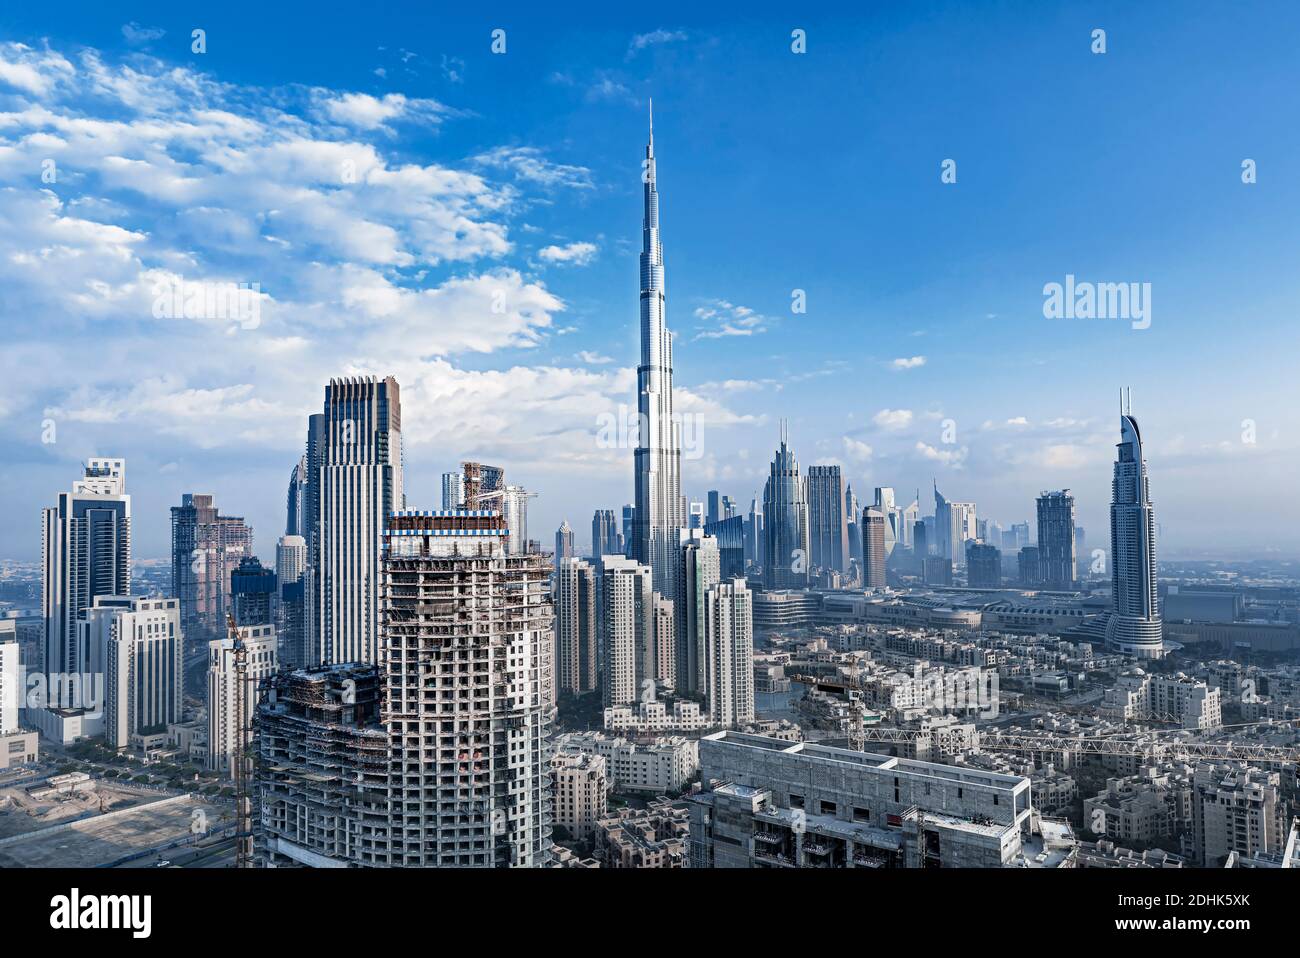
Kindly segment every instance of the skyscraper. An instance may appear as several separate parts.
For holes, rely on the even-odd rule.
[[[623,547],[615,551],[631,558],[635,547],[635,506],[631,504],[623,504],[621,511],[621,536]]]
[[[551,801],[549,793],[550,728],[554,717],[553,611],[547,581],[551,567],[543,555],[509,552],[502,516],[492,511],[399,513],[390,517],[385,537],[382,603],[385,644],[383,672],[390,757],[390,866],[534,866],[548,863],[551,844]]]
[[[308,665],[306,605],[307,548],[305,539],[300,536],[283,536],[277,544],[276,563],[276,575],[279,591],[278,615],[276,620],[278,640],[278,660],[281,665],[296,669]]]
[[[307,520],[307,513],[309,506],[307,499],[308,477],[308,469],[307,458],[305,453],[291,471],[286,498],[286,518],[285,535],[294,536],[303,536]]]
[[[638,446],[635,452],[635,503],[633,542],[628,555],[652,569],[655,590],[669,597],[674,553],[677,547],[677,530],[686,525],[680,485],[680,424],[674,419],[672,341],[665,323],[665,276],[659,225],[659,208],[652,114],[643,175],[643,246],[640,256],[640,320],[641,354],[638,369]]]
[[[1073,589],[1077,575],[1076,566],[1075,514],[1073,498],[1068,489],[1055,492],[1044,492],[1037,498],[1037,524],[1040,576],[1046,589],[1059,591]]]
[[[1157,596],[1157,566],[1155,552],[1155,523],[1140,432],[1136,419],[1128,409],[1120,415],[1121,440],[1118,444],[1112,487],[1111,522],[1112,587],[1114,611],[1106,623],[1106,640],[1111,646],[1141,658],[1157,658],[1163,655],[1162,625]]]
[[[915,527],[919,517],[919,498],[914,500],[907,506],[901,509],[901,530],[899,541],[903,547],[916,549],[913,536]]]
[[[886,587],[886,518],[877,505],[864,508],[861,527],[863,539],[863,584],[864,588],[879,589]]]
[[[752,596],[743,578],[715,583],[705,594],[703,660],[703,690],[711,724],[716,726],[737,727],[753,722],[755,717],[753,659]]]
[[[707,509],[705,523],[709,524],[718,522],[723,517],[722,512],[723,512],[722,501],[723,497],[719,490],[710,490],[707,494]]]
[[[499,512],[499,503],[492,507],[492,494],[503,492],[505,487],[505,473],[503,468],[466,460],[462,464],[461,496],[463,508],[472,509],[496,508]]]
[[[264,567],[256,556],[246,556],[231,575],[231,588],[233,612],[238,626],[273,624],[273,598],[277,589],[276,571]]]
[[[651,568],[626,557],[607,556],[602,558],[599,589],[600,647],[600,667],[603,702],[606,707],[630,704],[638,701],[644,680],[654,678],[654,595]]]
[[[675,672],[678,691],[704,694],[705,688],[706,592],[720,581],[721,558],[717,539],[699,530],[681,530],[676,561],[674,611],[676,626]]]
[[[761,501],[753,497],[748,515],[745,520],[744,528],[745,540],[745,560],[759,566],[763,565],[763,556],[764,534]]]
[[[155,599],[125,596],[98,596],[93,607],[84,611],[80,623],[81,641],[95,670],[104,673],[104,733],[107,746],[122,751],[131,744],[131,737],[145,731],[158,730],[181,720],[183,644],[178,601],[173,598]]]
[[[892,553],[899,540],[899,529],[900,515],[895,503],[895,495],[892,487],[876,487],[874,491],[874,504],[884,517],[885,554],[887,558]]]
[[[464,475],[459,472],[444,472],[441,477],[442,489],[442,510],[452,510],[464,508],[465,497],[464,492]]]
[[[388,515],[404,507],[400,394],[395,378],[355,377],[331,380],[325,391],[323,444],[320,471],[320,541],[315,589],[317,634],[313,643],[313,663],[376,662],[378,648],[380,563],[383,532]]]
[[[93,606],[96,596],[127,596],[131,589],[131,500],[125,489],[125,460],[94,457],[87,462],[83,477],[74,482],[71,492],[60,493],[56,505],[43,511],[42,567],[43,657],[52,699],[57,675],[80,674],[77,632],[77,620],[82,611]]]
[[[811,566],[818,569],[833,569],[844,573],[849,567],[847,520],[844,507],[845,489],[840,465],[814,465],[808,469],[806,488],[808,532]]]
[[[966,546],[967,584],[971,588],[999,588],[1001,584],[1001,553],[995,546],[978,541],[969,541]]]
[[[241,517],[221,515],[211,494],[182,494],[182,505],[171,508],[172,542],[172,593],[179,600],[182,632],[192,642],[210,641],[225,634],[225,617],[229,607],[232,574],[244,558],[253,554],[253,531]],[[309,503],[310,484],[303,487],[303,503]],[[309,519],[304,513],[302,521]]]
[[[622,550],[618,546],[618,531],[614,511],[597,509],[593,514],[592,525],[592,557],[598,559],[604,555],[621,554]]]
[[[1025,546],[1020,549],[1017,556],[1019,584],[1023,587],[1039,588],[1042,583],[1041,564],[1038,546]]]
[[[707,523],[703,530],[705,535],[716,539],[720,558],[720,575],[724,580],[745,576],[745,566],[744,517],[734,514],[715,523]]]
[[[566,521],[562,522],[555,535],[555,543],[554,561],[557,566],[563,559],[575,557],[573,530]]]
[[[522,486],[510,484],[501,492],[499,508],[503,511],[508,530],[507,547],[511,554],[522,554],[529,551],[528,524],[527,516],[528,510],[528,499],[537,494],[528,492]]]
[[[770,474],[764,489],[764,583],[768,589],[800,589],[809,586],[809,538],[807,506],[797,460],[788,445],[783,427],[779,447],[770,466]]]
[[[940,494],[936,485],[934,489],[935,507],[935,540],[933,544],[935,554],[950,559],[955,565],[965,565],[965,541],[977,538],[976,503],[949,501]]]
[[[579,695],[598,689],[597,659],[598,633],[595,568],[590,562],[576,558],[557,559],[553,588],[555,616],[556,677],[560,691]]]
[[[850,484],[846,486],[845,499],[845,511],[847,522],[848,544],[849,559],[856,561],[860,570],[863,561],[862,532],[860,521],[861,517],[861,508],[857,497]]]

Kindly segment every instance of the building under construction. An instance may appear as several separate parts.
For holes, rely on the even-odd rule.
[[[553,614],[548,581],[551,566],[544,555],[508,553],[506,524],[498,511],[470,509],[397,513],[386,531],[382,603],[384,640],[385,718],[391,734],[391,790],[405,810],[393,818],[391,864],[418,866],[528,866],[549,861],[552,828],[549,790],[550,726],[553,719]]]
[[[272,678],[257,712],[257,793],[260,805],[255,847],[257,863],[264,866],[297,865],[336,867],[346,864],[379,865],[387,863],[389,812],[388,774],[389,768],[388,734],[380,720],[380,674],[374,666],[342,665],[315,670],[285,671]]]
[[[259,859],[267,865],[510,867],[548,864],[551,849],[550,728],[553,718],[553,617],[545,555],[507,553],[507,530],[500,513],[488,509],[394,513],[385,532],[381,601],[380,661],[377,667],[351,665],[279,675],[259,709]]]

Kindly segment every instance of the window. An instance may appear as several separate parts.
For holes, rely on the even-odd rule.
[[[794,808],[804,808],[804,799],[802,796],[791,793],[789,797],[789,805]]]
[[[837,805],[835,802],[822,800],[820,803],[820,810],[823,815],[835,815],[837,812]]]
[[[870,821],[870,809],[855,806],[853,809],[853,817],[854,821],[866,822]]]

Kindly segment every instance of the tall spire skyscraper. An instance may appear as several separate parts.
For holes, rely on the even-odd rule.
[[[1108,645],[1142,658],[1160,658],[1163,654],[1162,625],[1157,598],[1157,568],[1154,545],[1155,524],[1139,427],[1125,399],[1121,414],[1121,440],[1118,445],[1112,487],[1111,522],[1113,614],[1106,623],[1106,637]]]
[[[638,370],[638,446],[635,452],[635,508],[631,554],[638,562],[651,566],[654,589],[664,596],[672,595],[673,554],[678,542],[678,530],[686,525],[680,486],[680,425],[674,420],[672,396],[673,382],[672,343],[664,319],[665,299],[663,255],[659,229],[659,214],[651,104],[650,125],[643,176],[644,192],[643,247],[640,257],[640,311],[641,355]]]

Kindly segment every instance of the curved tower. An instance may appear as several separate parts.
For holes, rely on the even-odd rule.
[[[1106,625],[1106,643],[1121,651],[1143,658],[1158,658],[1163,655],[1162,626],[1158,604],[1155,547],[1155,525],[1140,432],[1136,419],[1127,410],[1121,413],[1121,440],[1118,444],[1112,484],[1111,524],[1112,588],[1114,610]]]
[[[686,525],[680,487],[680,427],[673,417],[672,391],[673,385],[672,342],[664,320],[665,295],[662,245],[660,241],[658,199],[653,138],[653,117],[651,104],[650,126],[643,177],[644,191],[643,246],[640,256],[640,320],[641,354],[638,369],[638,446],[635,452],[635,508],[631,556],[652,568],[654,589],[664,596],[672,595],[672,560],[680,529]]]

